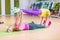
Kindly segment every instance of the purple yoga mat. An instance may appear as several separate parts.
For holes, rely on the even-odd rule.
[[[40,10],[31,10],[21,9],[23,12],[28,14],[35,15],[41,14],[43,12]]]

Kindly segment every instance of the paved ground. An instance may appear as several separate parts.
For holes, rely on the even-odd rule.
[[[21,31],[21,33],[20,34],[16,34],[5,36],[0,36],[0,40],[60,40],[60,25],[59,27],[60,23],[60,19],[56,18],[50,18],[49,20],[53,21],[52,22],[52,23],[51,27],[43,30],[34,30],[33,32],[25,31]],[[34,17],[26,15],[23,17],[25,22],[29,22],[33,21],[37,23],[38,22],[39,24],[39,17]],[[14,22],[14,17],[7,17],[3,18],[5,17],[1,18],[0,16],[0,21],[2,21],[7,22],[5,21],[10,22]],[[1,24],[0,26],[0,30],[6,29],[5,28],[4,24]],[[6,19],[5,20],[5,18],[6,18]]]

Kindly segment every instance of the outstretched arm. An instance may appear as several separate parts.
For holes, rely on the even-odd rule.
[[[20,11],[20,19],[18,28],[20,28],[22,23],[22,11]]]

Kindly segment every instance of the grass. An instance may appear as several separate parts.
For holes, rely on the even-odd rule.
[[[1,30],[0,32],[0,36],[6,36],[15,34],[19,34],[23,32],[32,32],[40,30],[44,30],[46,28],[39,28],[41,29],[31,30],[22,31],[16,32],[6,32],[5,30]]]
[[[1,31],[0,32],[0,36],[5,36],[13,34],[17,34],[21,32],[7,32],[3,30]]]

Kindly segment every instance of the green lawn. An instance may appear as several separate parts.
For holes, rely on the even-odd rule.
[[[7,32],[2,30],[1,32],[0,30],[0,36],[5,36],[15,34],[21,33],[19,32]]]
[[[22,31],[14,32],[9,32],[3,31],[5,30],[0,31],[0,36],[5,36],[15,34],[19,34],[23,32],[32,32],[41,30],[45,30],[45,28],[39,28],[41,29],[31,30]]]

